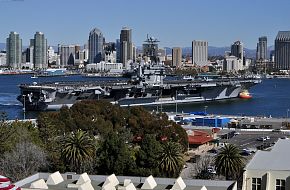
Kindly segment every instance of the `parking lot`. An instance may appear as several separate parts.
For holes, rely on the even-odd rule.
[[[225,139],[221,139],[221,142],[225,142],[237,145],[238,146],[242,149],[247,149],[245,148],[251,149],[255,149],[259,146],[264,145],[271,144],[273,145],[278,139],[286,136],[286,134],[282,132],[262,131],[238,131],[239,134],[232,137],[233,138]],[[262,141],[258,141],[257,139],[261,137],[266,137],[266,136],[270,137],[270,139]]]

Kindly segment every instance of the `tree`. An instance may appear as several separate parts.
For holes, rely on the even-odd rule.
[[[87,162],[88,161],[92,161],[95,155],[96,147],[96,143],[94,139],[90,137],[87,133],[81,130],[77,130],[76,132],[72,132],[67,136],[65,138],[62,145],[62,149],[61,153],[62,157],[67,164],[69,164],[69,165],[71,169],[75,169],[77,172],[81,172],[83,163]]]
[[[244,166],[244,158],[239,154],[240,152],[238,148],[235,145],[231,144],[226,144],[221,150],[215,158],[215,165],[217,172],[217,174],[224,175],[228,181],[231,178],[236,178],[240,173]]]
[[[29,176],[37,172],[42,168],[43,168],[48,165],[47,164],[46,157],[46,153],[39,147],[30,142],[22,142],[17,144],[15,148],[11,151],[10,152],[6,152],[1,156],[0,161],[0,173],[4,173],[5,175],[10,177],[13,181],[17,181],[24,178]]]
[[[193,172],[192,170],[193,177],[197,178],[198,179],[212,179],[213,177],[213,175],[208,171],[208,167],[212,165],[213,160],[212,157],[207,155],[208,156],[202,156],[199,160],[195,165]]]
[[[129,149],[129,147],[126,142],[126,137],[125,139],[126,134],[113,132],[102,138],[99,147],[97,151],[97,168],[98,174],[101,174],[106,175],[114,173],[118,175],[134,175],[135,167],[136,169],[135,164],[133,157],[134,156],[132,150]]]
[[[184,161],[184,156],[182,152],[182,148],[180,144],[173,142],[168,142],[164,144],[162,144],[162,148],[161,153],[159,158],[160,162],[159,161],[159,166],[162,172],[168,177],[177,177],[180,173],[182,169],[185,162]]]

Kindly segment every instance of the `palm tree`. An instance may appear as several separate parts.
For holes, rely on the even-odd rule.
[[[66,160],[64,161],[69,164],[78,171],[79,171],[81,166],[84,162],[92,160],[95,155],[96,147],[95,140],[88,135],[89,134],[81,130],[77,130],[76,132],[73,132],[64,139],[63,144],[63,148],[61,152],[62,157]]]
[[[183,167],[184,163],[184,159],[183,158],[184,156],[182,152],[182,148],[180,144],[173,142],[168,142],[164,144],[163,144],[159,159],[160,160],[159,165],[160,169],[165,173],[167,177],[174,177],[178,176],[180,172]]]
[[[240,151],[235,145],[231,144],[226,144],[221,150],[221,152],[216,156],[215,161],[215,166],[218,174],[224,175],[225,176],[227,180],[231,178],[237,177],[237,175],[239,175],[242,170],[244,166],[244,158],[240,155]]]

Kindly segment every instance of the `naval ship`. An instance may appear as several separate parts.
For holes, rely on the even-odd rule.
[[[122,106],[146,106],[202,102],[237,98],[241,92],[261,82],[261,79],[251,78],[221,78],[212,79],[206,78],[189,80],[185,78],[177,79],[178,78],[165,79],[165,67],[157,61],[154,48],[157,41],[151,38],[146,41],[150,50],[149,55],[151,60],[156,60],[151,63],[139,63],[135,69],[136,73],[129,81],[120,80],[106,81],[82,82],[64,82],[23,84],[19,85],[21,93],[17,98],[22,103],[26,110],[35,110],[39,111],[50,110],[57,110],[64,106],[70,107],[75,103],[84,100],[106,100],[114,104]]]

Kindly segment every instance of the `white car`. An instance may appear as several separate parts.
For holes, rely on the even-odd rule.
[[[216,171],[214,167],[210,166],[207,168],[207,171],[211,174],[216,174]]]
[[[265,140],[270,140],[270,137],[268,136],[264,137],[267,139]]]

